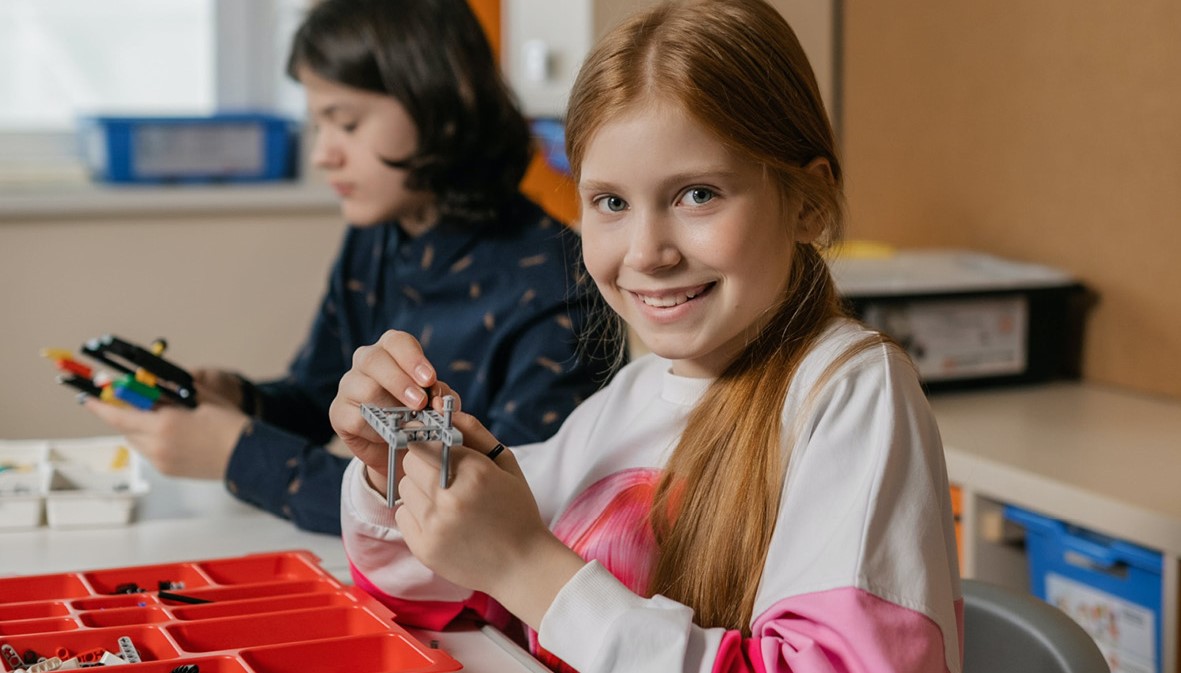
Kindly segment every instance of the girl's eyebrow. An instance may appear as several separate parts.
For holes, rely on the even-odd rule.
[[[585,180],[579,182],[578,189],[580,191],[593,192],[611,192],[617,190],[617,188],[613,183],[595,180]]]
[[[719,179],[724,180],[733,178],[738,174],[730,168],[721,166],[713,167],[706,167],[682,172],[668,177],[663,180],[661,184],[672,186]]]
[[[324,119],[333,120],[337,117],[343,114],[347,114],[355,112],[351,107],[345,104],[337,103],[330,103],[315,111],[316,116]]]
[[[731,180],[739,174],[730,168],[719,166],[717,167],[705,167],[671,175],[661,180],[660,185],[665,189],[682,186],[698,182],[707,182],[717,180]],[[619,189],[616,183],[599,180],[585,180],[580,182],[578,187],[579,191],[597,192],[611,192]]]

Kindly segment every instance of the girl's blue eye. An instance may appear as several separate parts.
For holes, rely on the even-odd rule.
[[[620,197],[611,195],[602,197],[598,199],[597,204],[600,209],[612,213],[619,213],[627,209],[627,202]]]
[[[682,198],[682,201],[689,205],[699,206],[707,203],[715,198],[715,192],[709,188],[701,187],[695,187],[688,190]]]

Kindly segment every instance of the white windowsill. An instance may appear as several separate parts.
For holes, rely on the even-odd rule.
[[[300,181],[267,183],[168,185],[117,185],[82,182],[43,182],[0,185],[0,222],[55,218],[66,216],[73,218],[97,218],[154,214],[240,213],[247,212],[304,212],[320,210],[334,213],[339,207],[338,197],[326,184]]]

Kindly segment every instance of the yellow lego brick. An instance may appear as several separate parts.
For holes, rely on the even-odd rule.
[[[41,356],[49,359],[58,360],[68,360],[73,358],[73,353],[69,350],[58,348],[43,348],[40,352]]]

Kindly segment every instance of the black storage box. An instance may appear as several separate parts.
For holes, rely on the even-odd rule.
[[[1087,310],[1095,301],[1095,295],[1070,275],[1055,269],[962,250],[911,250],[870,257],[839,256],[830,262],[837,285],[855,315],[899,342],[915,361],[924,385],[929,391],[1065,379],[1080,378],[1084,324]]]

